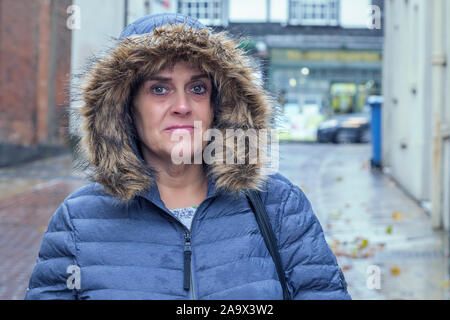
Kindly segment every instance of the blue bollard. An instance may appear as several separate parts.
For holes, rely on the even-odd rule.
[[[381,133],[382,125],[382,108],[383,98],[380,96],[369,96],[367,101],[370,106],[371,110],[371,131],[372,151],[371,168],[382,168],[382,152],[381,148],[382,144],[382,131]]]

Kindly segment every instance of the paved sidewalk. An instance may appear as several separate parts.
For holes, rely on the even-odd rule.
[[[72,192],[86,183],[81,177],[72,173],[71,155],[64,155],[18,166],[0,169],[0,300],[23,299],[30,275],[37,257],[43,234],[47,227],[50,218],[60,203]]]
[[[290,167],[286,162],[282,162],[280,171],[291,178],[293,182],[302,187],[310,200],[313,208],[324,229],[327,241],[335,253],[348,283],[348,289],[353,299],[450,299],[449,272],[449,240],[448,233],[441,231],[433,231],[429,215],[412,200],[387,176],[378,172],[372,172],[368,165],[370,157],[370,145],[329,145],[307,144],[286,144],[280,146],[280,153],[289,158],[289,154],[296,155],[296,162],[299,166]],[[307,154],[314,154],[314,159],[308,158]],[[308,159],[303,163],[299,158]]]

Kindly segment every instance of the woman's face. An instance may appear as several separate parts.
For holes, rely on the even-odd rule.
[[[203,142],[202,136],[211,125],[213,118],[213,112],[210,101],[212,88],[211,79],[197,68],[193,68],[184,61],[179,61],[171,68],[166,68],[148,78],[141,86],[134,100],[134,122],[141,141],[144,158],[147,160],[155,157],[165,161],[171,157],[173,148],[190,150],[190,156],[203,150],[207,142]],[[201,138],[201,144],[194,143],[194,121],[200,121],[202,126],[197,126],[195,134]]]

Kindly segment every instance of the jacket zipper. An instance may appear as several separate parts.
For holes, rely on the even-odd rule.
[[[185,240],[184,253],[184,268],[183,289],[187,290],[191,289],[191,297],[194,301],[195,299],[194,282],[192,270],[192,262],[191,255],[192,257],[191,236],[192,232],[178,219],[169,212],[162,208],[161,209],[165,212],[173,219],[183,226],[185,230],[185,237],[184,235]],[[201,207],[203,206],[203,201],[198,207],[194,215],[193,219]],[[192,221],[192,225],[191,230],[194,223],[194,218]]]
[[[185,230],[185,236],[184,257],[184,289],[187,290],[191,289],[191,290],[192,295],[191,296],[193,300],[195,299],[195,295],[193,283],[193,278],[191,268],[191,258],[192,254],[191,239],[191,233],[187,230]]]
[[[197,214],[207,200],[214,198],[207,195],[206,199],[198,206],[196,211],[192,220],[192,224],[191,231],[177,218],[166,208],[160,206],[154,203],[152,199],[145,197],[148,200],[154,204],[167,214],[170,217],[176,221],[184,227],[185,233],[184,261],[184,273],[183,286],[185,290],[191,289],[191,296],[194,301],[195,299],[194,282],[192,269],[192,251],[191,242],[192,228],[194,224],[194,219]]]

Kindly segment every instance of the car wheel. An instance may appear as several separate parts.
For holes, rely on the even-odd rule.
[[[360,135],[359,141],[362,143],[369,143],[371,140],[371,133],[369,129],[364,129]]]
[[[338,130],[335,136],[334,142],[338,144],[350,143],[354,142],[353,139],[353,137],[348,131],[344,130]]]

